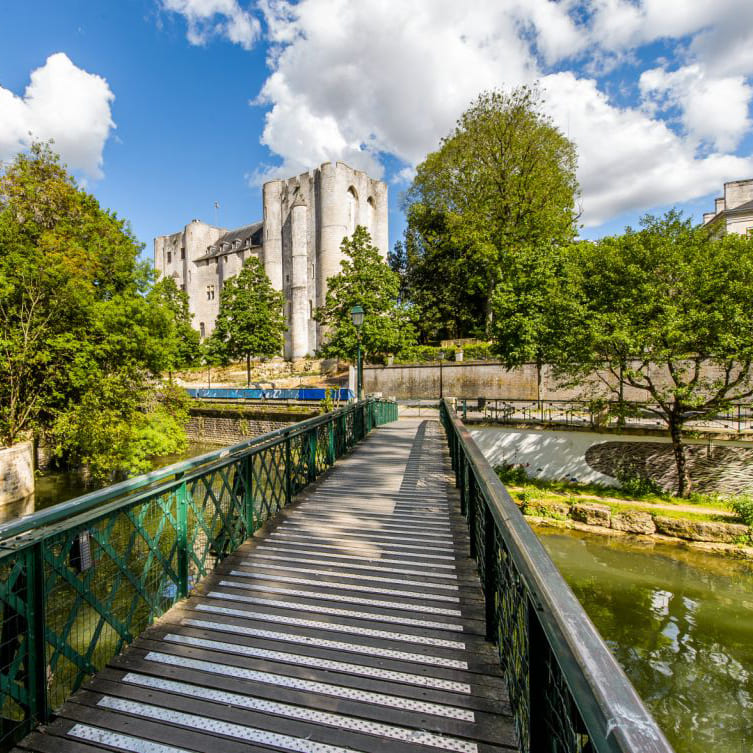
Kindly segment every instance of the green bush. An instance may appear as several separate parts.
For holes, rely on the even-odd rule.
[[[664,489],[654,480],[646,476],[634,475],[624,475],[620,474],[617,478],[620,483],[620,490],[627,495],[636,497],[651,496],[666,496]]]
[[[753,497],[749,495],[742,495],[730,500],[731,507],[735,512],[743,521],[747,525],[753,527]]]
[[[490,343],[477,343],[479,344],[467,345],[463,348],[464,360],[472,361],[477,360],[493,360],[495,357],[492,351]]]
[[[528,483],[530,480],[525,466],[521,464],[504,464],[495,467],[494,470],[498,477],[504,484],[521,485]]]

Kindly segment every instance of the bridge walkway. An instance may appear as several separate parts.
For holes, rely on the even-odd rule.
[[[438,421],[406,418],[377,429],[275,520],[219,565],[188,599],[172,609],[66,702],[52,723],[25,738],[18,749],[51,753],[93,753],[110,750],[144,753],[291,751],[318,753],[446,751],[481,753],[517,750],[514,726],[494,646],[485,641],[483,602],[474,564],[468,557],[467,533],[452,480],[446,443]]]

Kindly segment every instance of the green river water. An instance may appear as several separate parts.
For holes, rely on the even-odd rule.
[[[589,534],[535,527],[542,542],[678,753],[751,753],[753,749],[753,565],[674,546],[642,544],[633,539],[615,539]]]

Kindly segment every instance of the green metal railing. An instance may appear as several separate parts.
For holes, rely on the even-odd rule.
[[[443,400],[440,407],[442,421],[446,431],[463,513],[467,520],[470,538],[470,556],[476,559],[484,594],[487,638],[496,642],[523,753],[672,753],[672,749],[538,539],[521,514],[448,401]]]
[[[245,539],[290,502],[293,497],[368,434],[373,427],[397,419],[397,404],[382,400],[367,400],[230,447],[135,478],[0,526],[0,749],[6,749],[36,725],[47,721],[68,696],[142,632],[156,618],[182,597],[223,558],[238,548]]]

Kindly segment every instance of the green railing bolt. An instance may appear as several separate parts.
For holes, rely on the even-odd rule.
[[[178,598],[185,598],[188,594],[188,509],[187,488],[184,480],[180,485],[176,491],[177,516],[178,560]],[[180,473],[175,476],[178,479],[182,478],[184,474]]]

